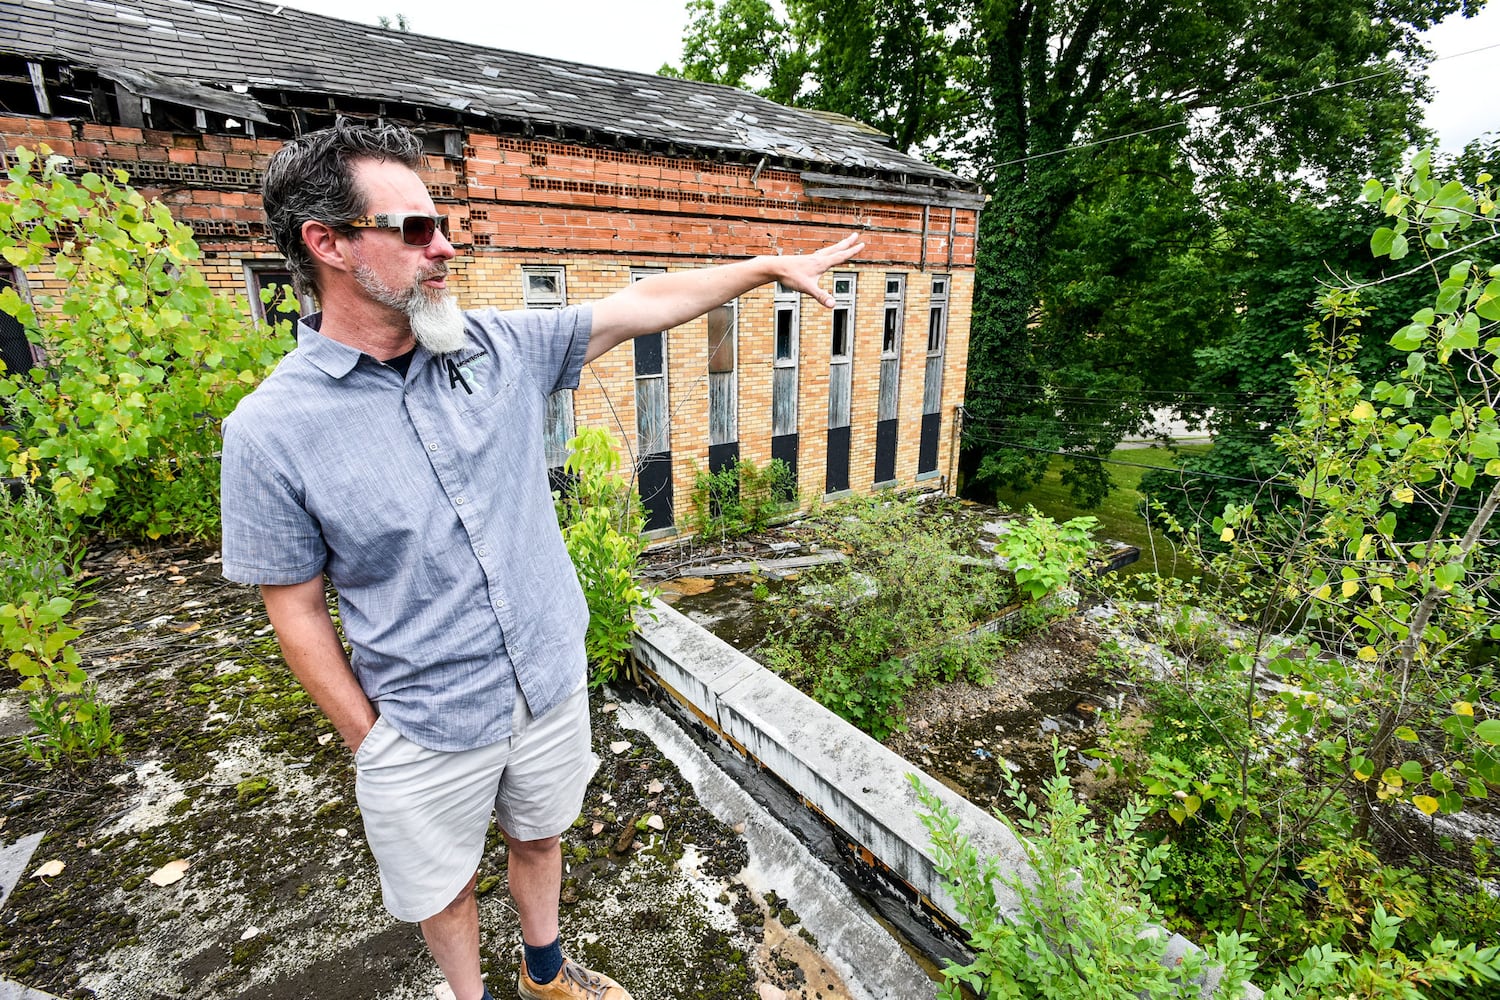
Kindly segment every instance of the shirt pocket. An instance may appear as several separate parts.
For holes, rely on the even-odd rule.
[[[493,351],[482,348],[470,348],[442,357],[438,364],[438,376],[440,384],[445,383],[450,396],[462,414],[469,416],[486,411],[514,393],[514,377],[498,361]]]

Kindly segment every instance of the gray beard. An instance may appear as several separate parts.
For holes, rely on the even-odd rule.
[[[355,268],[354,276],[363,289],[376,301],[407,316],[414,339],[431,354],[438,355],[459,351],[465,344],[463,313],[456,300],[445,290],[431,293],[421,285],[420,278],[403,294],[383,283],[368,267],[361,265]]]

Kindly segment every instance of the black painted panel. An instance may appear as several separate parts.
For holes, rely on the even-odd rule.
[[[638,466],[637,485],[646,513],[645,529],[649,531],[670,527],[674,524],[671,452],[663,452],[642,457]]]
[[[548,468],[548,474],[549,487],[552,492],[561,494],[565,496],[572,493],[577,483],[577,474],[566,471],[563,466]]]
[[[793,434],[772,436],[772,460],[780,459],[789,466],[794,484],[798,481],[798,434]],[[781,499],[792,499],[790,496]]]
[[[918,462],[918,474],[936,471],[938,460],[938,451],[941,422],[941,414],[937,412],[922,414]]]
[[[851,429],[847,426],[828,429],[826,479],[825,493],[831,494],[849,489],[849,473]]]
[[[876,447],[874,481],[878,484],[894,480],[897,448],[897,437],[898,419],[888,419],[878,421],[876,427]]]
[[[709,446],[708,457],[709,473],[717,473],[732,466],[737,462],[739,455],[738,441],[729,443]]]
[[[660,375],[663,369],[663,335],[659,332],[641,336],[633,339],[634,349],[635,371],[636,376]]]

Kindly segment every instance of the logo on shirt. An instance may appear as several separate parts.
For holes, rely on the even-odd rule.
[[[487,357],[488,351],[480,350],[468,356],[457,360],[450,356],[445,358],[445,367],[448,377],[450,391],[461,386],[467,394],[473,395],[474,390],[470,383],[471,378],[482,390],[483,386],[477,378],[475,363]]]

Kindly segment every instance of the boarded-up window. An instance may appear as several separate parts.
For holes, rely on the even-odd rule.
[[[881,373],[877,419],[882,420],[894,419],[898,416],[900,356],[905,304],[905,276],[901,274],[887,274],[885,282],[885,292],[883,304],[883,326],[881,360]]]
[[[567,442],[575,435],[573,389],[561,389],[548,396],[544,421],[544,449],[548,468],[557,469],[564,465],[568,456]],[[565,271],[561,266],[539,266],[522,268],[523,299],[528,309],[561,309],[566,303]]]
[[[666,338],[662,332],[636,337],[633,342],[635,363],[638,452],[643,457],[671,451],[670,444],[665,350]],[[633,269],[631,273],[632,282],[664,272],[660,269]]]
[[[929,307],[929,321],[923,407],[923,413],[937,413],[941,407],[942,374],[947,325],[949,280],[947,275],[936,275],[932,280],[932,294]]]
[[[856,281],[855,274],[835,273],[834,278],[834,304],[831,323],[828,424],[830,428],[847,427],[850,422],[852,370],[852,350]]]
[[[736,362],[737,340],[737,303],[732,302],[715,308],[707,314],[710,445],[730,444],[737,441],[737,387]]]
[[[774,329],[775,335],[772,410],[772,436],[797,434],[798,338],[800,315],[800,294],[793,289],[786,288],[777,282],[774,301]]]

